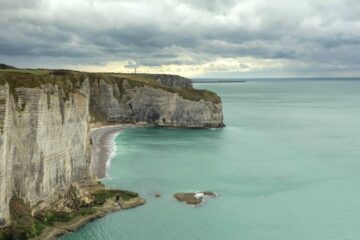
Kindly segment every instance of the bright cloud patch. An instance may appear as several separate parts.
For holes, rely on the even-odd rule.
[[[221,58],[213,61],[201,64],[193,64],[189,65],[183,64],[173,64],[157,66],[142,66],[137,64],[133,61],[111,62],[100,65],[70,65],[65,67],[72,69],[78,69],[83,71],[96,72],[118,72],[133,73],[136,67],[137,73],[154,73],[177,74],[189,77],[195,77],[200,76],[206,73],[217,72],[236,72],[234,73],[243,72],[250,72],[255,70],[276,69],[280,69],[286,66],[286,62],[279,60],[247,58]]]

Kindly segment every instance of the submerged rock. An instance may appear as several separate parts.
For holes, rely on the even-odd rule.
[[[162,195],[158,192],[157,191],[154,195],[156,198],[160,198],[161,196]]]
[[[206,192],[197,192],[181,193],[177,193],[173,195],[178,201],[188,203],[186,204],[193,205],[198,205],[206,201],[207,199],[216,197],[216,194],[212,192],[208,191],[204,191]]]

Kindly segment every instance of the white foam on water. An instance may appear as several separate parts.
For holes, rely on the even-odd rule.
[[[195,198],[200,199],[198,198],[203,198],[204,196],[203,192],[196,192],[194,196]]]

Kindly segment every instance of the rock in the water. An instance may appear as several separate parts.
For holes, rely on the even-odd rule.
[[[158,192],[157,192],[154,194],[156,198],[162,197],[160,196],[162,195]]]
[[[217,197],[216,196],[216,194],[212,192],[207,191],[205,192],[196,192],[182,193],[178,193],[174,194],[174,196],[178,201],[188,203],[186,204],[193,205],[198,205],[204,202],[209,198]]]
[[[145,200],[145,199],[138,197],[134,198],[132,198],[126,201],[121,202],[120,205],[122,209],[127,209],[134,208],[141,205],[144,205],[146,201]]]
[[[202,193],[206,196],[212,197],[216,197],[217,195],[215,193],[208,191],[206,191]]]
[[[201,203],[203,199],[203,197],[196,197],[196,193],[178,193],[174,194],[174,196],[178,201],[182,202],[186,202],[188,204],[193,205],[197,205]]]

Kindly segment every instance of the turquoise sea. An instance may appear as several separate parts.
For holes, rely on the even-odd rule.
[[[184,130],[145,128],[129,129],[116,136],[117,153],[111,163],[109,176],[104,182],[109,186],[138,192],[148,201],[145,206],[130,210],[112,214],[89,224],[77,232],[61,238],[79,240],[105,239],[114,240],[236,240],[360,240],[360,80],[343,79],[319,80],[289,79],[264,79],[260,80],[249,80],[244,83],[199,83],[194,86],[215,91],[222,97],[226,128],[214,130]],[[172,197],[173,193],[189,190],[210,190],[219,194],[218,198],[210,200],[200,207],[192,207],[178,202]],[[154,192],[161,192],[161,198],[154,198]]]

